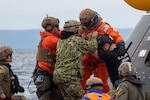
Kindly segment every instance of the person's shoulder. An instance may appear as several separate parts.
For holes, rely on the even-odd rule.
[[[121,82],[118,86],[116,90],[119,91],[117,90],[122,90],[129,87],[127,86],[131,83],[127,81],[122,81],[124,82]]]
[[[115,94],[117,98],[126,93],[128,93],[126,91],[128,88],[128,84],[127,86],[126,82],[121,82],[123,83],[120,83],[116,90]]]
[[[52,42],[56,42],[60,39],[59,38],[57,35],[53,34],[50,34],[46,36],[45,37],[43,40],[43,42],[49,43]]]
[[[84,39],[80,37],[75,35],[71,35],[73,36],[70,36],[70,39],[74,41],[79,41]]]
[[[124,90],[129,89],[129,86],[130,88],[134,86],[135,85],[128,81],[124,81],[122,82],[121,82],[117,88],[117,89],[121,89]]]
[[[76,35],[73,35],[70,37],[75,38],[82,38]]]
[[[126,85],[132,84],[128,81],[123,81],[119,84],[123,86],[128,86]]]

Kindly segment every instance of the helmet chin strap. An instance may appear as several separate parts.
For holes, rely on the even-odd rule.
[[[128,62],[127,62],[129,70],[127,73],[128,76],[133,75],[132,68],[131,69],[131,64]]]

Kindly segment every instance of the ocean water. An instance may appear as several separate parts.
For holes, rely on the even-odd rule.
[[[35,84],[34,86],[33,80],[31,83],[29,87],[29,88],[28,90],[28,86],[32,78],[31,78],[33,71],[35,67],[36,62],[35,57],[36,59],[36,50],[14,50],[13,54],[12,58],[13,56],[13,59],[12,64],[11,62],[13,72],[17,75],[19,79],[20,85],[24,87],[25,91],[24,93],[19,93],[15,95],[24,95],[27,99],[28,100],[38,100],[38,99],[35,92],[33,93],[29,93],[35,91],[36,89]]]

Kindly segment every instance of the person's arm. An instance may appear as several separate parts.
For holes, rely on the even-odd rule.
[[[43,40],[42,45],[42,47],[48,50],[50,50],[50,51],[54,56],[56,52],[56,46],[59,39],[58,37],[52,35],[47,37]]]
[[[120,84],[117,89],[116,92],[116,99],[119,100],[128,100],[128,87],[124,84]],[[129,95],[130,95],[130,94],[129,93]]]
[[[104,27],[107,27],[107,30],[103,31],[108,34],[113,38],[115,43],[117,46],[119,51],[118,51],[121,57],[122,56],[125,54],[126,50],[125,49],[125,43],[123,38],[120,33],[116,30],[110,25],[109,24],[104,22],[103,25],[105,23]]]
[[[104,60],[104,61],[108,60],[115,59],[119,56],[118,55],[115,50],[113,51],[106,51],[100,50],[96,50],[92,55],[97,58],[100,59]]]
[[[4,98],[6,98],[6,95],[4,94],[1,86],[2,86],[2,82],[4,78],[5,70],[1,65],[0,68],[0,98],[3,100],[9,100]]]
[[[74,40],[74,46],[75,44],[78,49],[79,50],[84,53],[92,53],[98,48],[98,44],[96,38],[97,37],[92,37],[91,40],[86,40],[80,37],[74,36],[72,39],[73,42]]]

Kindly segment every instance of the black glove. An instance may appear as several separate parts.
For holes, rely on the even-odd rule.
[[[15,83],[13,85],[12,83],[11,93],[14,94],[20,92],[22,92],[20,93],[24,92],[24,89],[21,85],[20,87],[19,81],[17,75],[14,75],[15,79],[11,80]]]
[[[124,55],[126,51],[125,47],[125,43],[123,42],[119,42],[117,46],[119,55],[121,56],[125,56]]]
[[[102,35],[98,35],[96,39],[98,44],[98,48],[102,48],[102,44],[101,41]]]
[[[97,39],[96,37],[98,44],[98,49],[102,49],[102,47],[103,47],[105,43],[111,44],[114,43],[113,39],[107,34],[103,35],[98,35]]]
[[[22,86],[18,86],[18,92],[24,93],[22,92],[24,92],[24,88]]]
[[[3,99],[1,100],[10,100],[10,98],[6,97]]]

